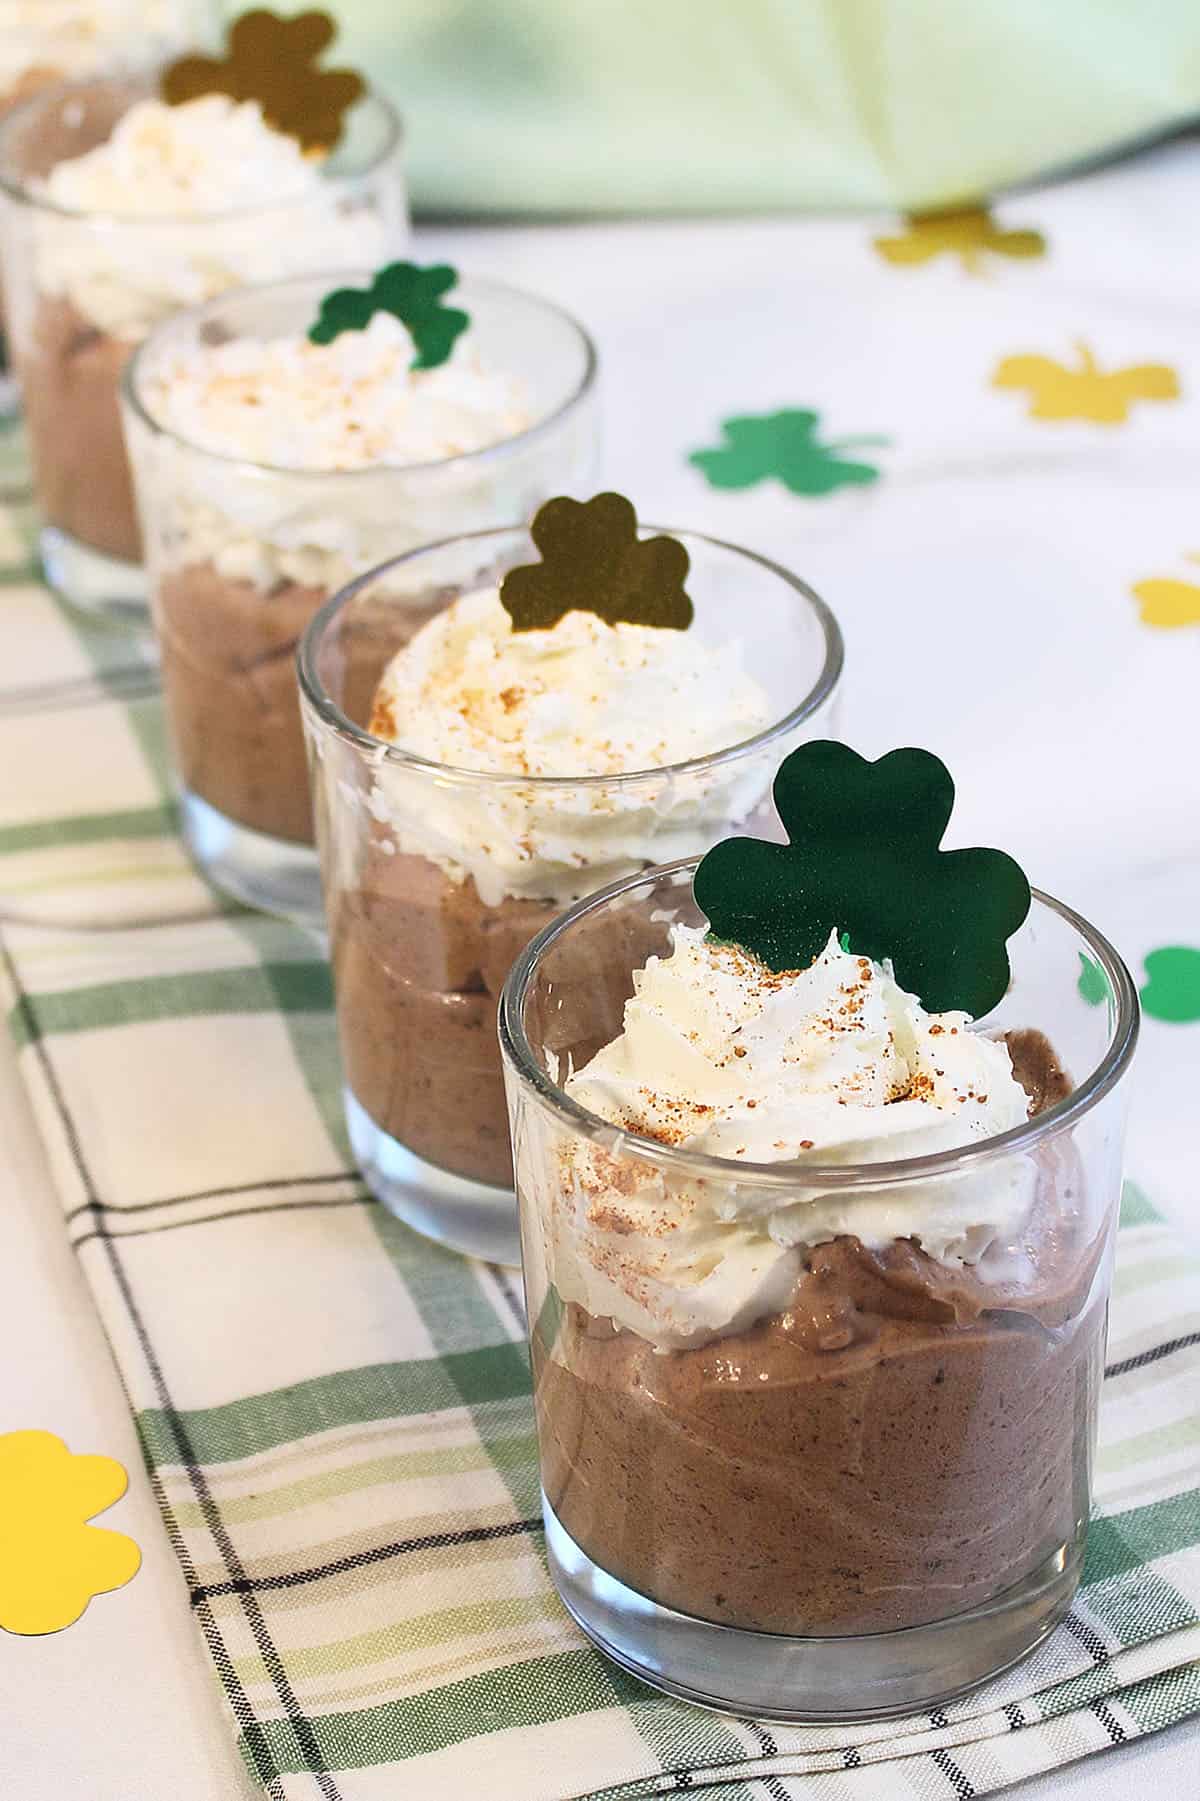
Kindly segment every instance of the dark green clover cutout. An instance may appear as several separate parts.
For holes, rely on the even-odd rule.
[[[665,535],[639,540],[635,508],[625,496],[607,491],[583,503],[561,496],[545,502],[536,515],[529,530],[542,562],[516,567],[503,578],[499,594],[517,632],[550,628],[572,610],[588,610],[610,624],[627,623],[685,631],[693,619],[693,605],[683,586],[689,567],[689,556],[683,544]]]
[[[430,369],[446,362],[458,337],[470,324],[468,313],[441,305],[441,297],[458,283],[457,271],[449,265],[420,266],[404,261],[392,263],[380,271],[366,290],[346,288],[333,291],[322,299],[317,320],[307,333],[311,342],[324,346],[346,331],[363,331],[377,313],[386,312],[400,320],[412,336],[417,353],[411,365],[413,369]]]
[[[1016,862],[1001,851],[979,848],[943,852],[939,847],[952,812],[955,785],[939,758],[915,747],[895,750],[873,763],[839,742],[815,741],[793,751],[777,772],[773,797],[790,839],[784,846],[746,838],[727,839],[707,854],[694,875],[694,895],[716,938],[740,944],[776,971],[807,968],[823,950],[833,929],[847,933],[852,952],[880,961],[890,957],[897,981],[933,1012],[960,1009],[979,1019],[1002,999],[1011,979],[1006,944],[1030,910],[1030,886]]]
[[[889,444],[888,438],[874,436],[845,439],[834,443],[822,443],[817,435],[819,414],[806,410],[785,410],[766,415],[733,417],[721,422],[726,444],[718,449],[694,451],[687,460],[701,471],[711,486],[721,489],[744,489],[775,478],[794,494],[820,496],[849,485],[868,485],[878,480],[881,471],[870,463],[842,460],[841,451]]]

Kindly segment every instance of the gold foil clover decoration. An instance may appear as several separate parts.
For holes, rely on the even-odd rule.
[[[242,13],[229,28],[225,56],[190,53],[169,64],[162,74],[161,93],[167,104],[179,105],[208,94],[222,93],[237,101],[256,101],[268,125],[297,139],[306,151],[329,152],[342,138],[344,113],[366,92],[363,77],[350,69],[318,69],[315,61],[336,37],[336,24],[327,12],[312,9],[287,19],[262,7]]]

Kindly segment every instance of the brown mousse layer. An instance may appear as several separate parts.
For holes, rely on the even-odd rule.
[[[358,884],[339,898],[332,923],[332,949],[343,1060],[350,1089],[376,1124],[416,1154],[456,1174],[502,1187],[512,1186],[512,1158],[496,1025],[498,997],[511,965],[530,940],[561,910],[552,902],[506,898],[497,906],[484,905],[472,880],[456,883],[428,858],[387,852],[374,844]],[[665,948],[666,928],[634,908],[592,926],[604,936],[588,966],[590,978],[612,988],[611,1011],[617,1020],[630,989],[626,972]]]
[[[664,1352],[575,1306],[545,1305],[532,1339],[544,1491],[567,1532],[607,1571],[668,1607],[717,1622],[779,1633],[868,1633],[918,1625],[980,1605],[1031,1574],[1055,1551],[1075,1543],[1086,1508],[1090,1439],[1103,1363],[1105,1315],[1095,1280],[1103,1247],[1082,1230],[1077,1162],[1055,1150],[1041,1157],[1039,1192],[1020,1279],[1001,1287],[935,1262],[905,1239],[874,1253],[849,1236],[811,1250],[786,1310],[696,1349]],[[1069,1085],[1038,1033],[1014,1038],[1019,1073],[1039,1105],[1050,1105]]]
[[[184,787],[236,823],[276,838],[302,843],[313,842],[313,818],[295,665],[297,645],[310,620],[329,595],[322,589],[283,580],[265,592],[249,581],[224,578],[210,562],[170,571],[157,584],[155,606],[165,696],[178,771]]]
[[[314,821],[296,670],[298,644],[312,618],[329,597],[329,589],[281,578],[269,589],[221,574],[211,561],[170,569],[155,582],[154,606],[167,710],[177,769],[184,786],[234,822],[273,837],[304,844],[313,843]],[[355,723],[366,725],[382,669],[393,654],[445,601],[438,591],[396,605],[381,593],[374,605],[361,604],[337,635],[336,671],[322,670],[337,693],[341,710]]]
[[[135,345],[97,330],[67,298],[43,295],[38,301],[29,336],[20,358],[20,372],[39,507],[46,521],[106,555],[133,563],[141,559],[141,538],[121,423],[119,401],[121,374]]]

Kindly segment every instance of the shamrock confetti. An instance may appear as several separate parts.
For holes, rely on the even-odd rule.
[[[457,285],[457,271],[449,265],[420,266],[403,261],[390,264],[379,272],[367,290],[344,288],[329,293],[321,302],[318,319],[307,335],[315,344],[328,344],[346,331],[363,331],[377,313],[387,312],[403,323],[413,340],[417,351],[412,369],[429,369],[447,362],[458,337],[471,323],[466,312],[442,306],[441,297]]]
[[[297,139],[306,151],[329,151],[340,141],[344,114],[366,92],[363,78],[351,70],[319,70],[314,63],[336,36],[336,25],[324,11],[308,11],[286,19],[264,8],[243,13],[230,25],[225,58],[190,53],[167,66],[162,75],[161,92],[168,104],[179,105],[206,94],[223,93],[238,101],[257,101],[268,125]]]
[[[1031,890],[1019,866],[1002,851],[979,848],[943,852],[939,847],[953,808],[954,784],[941,760],[923,749],[898,749],[871,763],[840,742],[816,741],[799,747],[782,764],[774,785],[775,805],[790,837],[786,846],[736,837],[717,845],[698,865],[693,893],[717,938],[740,944],[775,970],[805,969],[818,957],[833,930],[844,931],[850,950],[876,960],[891,959],[897,981],[932,1011],[960,1010],[981,1018],[1005,996],[1010,975],[1006,943],[1028,914]]]
[[[1141,621],[1146,625],[1164,629],[1172,629],[1200,623],[1200,584],[1172,578],[1149,578],[1133,584],[1132,593],[1139,603]],[[1200,563],[1200,553],[1185,553],[1185,561]]]
[[[1167,946],[1149,953],[1144,960],[1147,980],[1140,991],[1141,1005],[1148,1015],[1167,1023],[1189,1023],[1200,1021],[1200,949],[1184,946]]]
[[[798,495],[825,495],[847,485],[867,485],[878,480],[881,471],[869,463],[844,460],[839,453],[863,447],[887,445],[888,438],[873,436],[850,438],[824,444],[817,436],[819,416],[815,411],[787,409],[766,415],[732,417],[721,422],[727,443],[718,449],[694,451],[687,460],[699,469],[713,488],[744,489],[770,479],[777,479],[791,492]]]
[[[1041,355],[1019,355],[1004,359],[998,366],[991,382],[994,387],[1024,389],[1030,396],[1029,417],[1041,420],[1087,420],[1102,424],[1119,424],[1127,420],[1131,406],[1139,401],[1166,401],[1178,398],[1181,388],[1175,371],[1166,365],[1144,364],[1106,372],[1099,367],[1086,343],[1078,342],[1080,366],[1071,369]]]
[[[973,206],[907,216],[904,234],[880,237],[873,240],[877,253],[894,266],[907,267],[922,265],[943,255],[957,256],[966,272],[976,274],[983,270],[990,255],[1026,259],[1045,256],[1045,238],[1036,230],[1012,230],[999,227],[985,207]]]
[[[1101,965],[1083,953],[1079,953],[1080,973],[1077,984],[1078,992],[1089,1006],[1098,1006],[1111,997],[1107,978]]]
[[[124,1534],[88,1525],[90,1519],[119,1500],[127,1488],[127,1473],[117,1461],[103,1456],[71,1454],[63,1440],[46,1431],[26,1430],[0,1434],[0,1627],[17,1634],[41,1634],[61,1630],[78,1620],[93,1597],[127,1583],[141,1566],[138,1546]]]
[[[513,622],[514,632],[550,628],[572,610],[587,610],[611,624],[626,623],[685,630],[693,619],[693,605],[683,586],[689,567],[689,555],[681,543],[665,535],[639,540],[635,510],[629,499],[608,491],[582,503],[562,496],[545,502],[536,515],[529,530],[543,561],[513,568],[501,582],[500,597]]]

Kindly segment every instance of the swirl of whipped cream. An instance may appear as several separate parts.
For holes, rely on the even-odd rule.
[[[592,1112],[629,1131],[730,1161],[795,1163],[795,1187],[782,1192],[739,1181],[733,1166],[726,1182],[678,1176],[577,1140],[558,1157],[529,1159],[553,1172],[538,1205],[547,1224],[553,1276],[562,1296],[666,1348],[741,1329],[787,1305],[805,1249],[851,1233],[872,1251],[909,1238],[940,1263],[971,1266],[986,1280],[992,1258],[998,1280],[1011,1274],[1009,1252],[1029,1218],[1036,1180],[1028,1158],[1019,1154],[982,1169],[888,1187],[844,1191],[805,1184],[803,1163],[852,1165],[927,1155],[994,1137],[1028,1118],[1028,1097],[1014,1076],[1006,1044],[981,1035],[965,1013],[928,1014],[885,967],[842,950],[836,932],[810,969],[776,974],[738,947],[710,941],[700,928],[675,927],[670,957],[649,959],[625,1008],[624,1031],[567,1081],[566,1093]]]
[[[306,156],[297,140],[268,126],[257,103],[212,93],[175,107],[153,98],[136,101],[118,121],[108,139],[82,155],[56,163],[37,190],[47,201],[81,217],[47,214],[37,218],[36,258],[40,289],[67,297],[86,320],[105,333],[140,339],[159,318],[225,290],[316,269],[381,261],[386,236],[383,222],[370,207],[350,206],[323,172],[322,160]],[[93,213],[106,216],[103,230],[90,221]],[[296,202],[308,202],[300,218]]]
[[[183,564],[211,562],[221,576],[267,588],[281,578],[328,590],[363,568],[429,537],[431,496],[423,494],[422,517],[405,520],[403,492],[382,494],[376,486],[337,479],[346,471],[440,462],[513,437],[531,423],[522,383],[484,365],[468,331],[444,365],[413,370],[414,342],[399,319],[380,312],[362,332],[345,332],[325,346],[300,335],[210,343],[197,334],[177,339],[170,333],[139,381],[141,398],[153,418],[185,441],[157,447],[159,504],[171,510],[172,559]],[[330,482],[231,481],[228,466],[194,455],[191,446],[273,468],[331,474]],[[485,508],[465,479],[455,484],[455,504]]]
[[[0,98],[20,89],[28,76],[43,78],[45,82],[83,78],[123,64],[150,63],[171,48],[189,42],[196,22],[193,0],[61,0],[0,0]]]
[[[741,666],[739,645],[706,643],[699,632],[607,623],[589,612],[571,611],[551,629],[516,633],[494,586],[463,596],[427,623],[393,659],[379,682],[371,728],[375,735],[435,763],[521,778],[620,777],[702,757],[752,737],[771,723],[773,709],[766,693]],[[441,782],[393,763],[380,763],[371,811],[393,830],[399,849],[430,857],[456,881],[471,876],[485,905],[513,896],[565,902],[643,865],[694,853],[753,811],[769,790],[775,757],[770,750],[709,768],[612,784]]]

